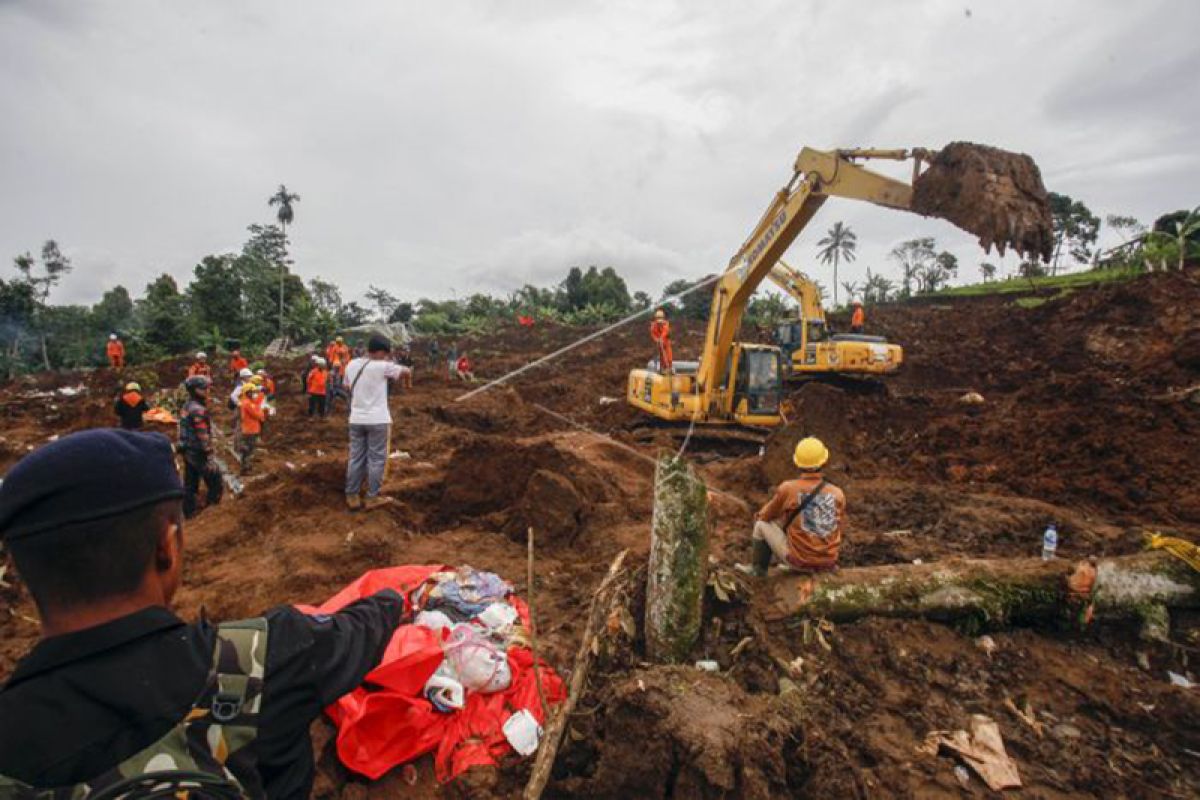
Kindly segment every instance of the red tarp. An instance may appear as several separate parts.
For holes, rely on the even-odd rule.
[[[325,709],[338,728],[337,748],[340,759],[347,768],[376,780],[393,768],[435,749],[438,780],[449,781],[474,765],[492,765],[511,750],[501,727],[511,714],[525,708],[541,723],[545,723],[537,693],[532,654],[527,648],[514,646],[507,651],[513,681],[506,691],[488,694],[467,691],[464,709],[450,713],[437,712],[421,692],[426,682],[442,662],[441,633],[421,626],[403,625],[397,629],[379,665],[367,675],[364,684]],[[317,608],[300,606],[305,613],[333,613],[348,604],[385,588],[393,588],[405,595],[407,611],[412,611],[409,595],[434,573],[454,568],[437,565],[408,565],[369,571]],[[567,698],[563,682],[551,668],[541,661],[539,667],[547,702],[553,706]],[[529,625],[528,608],[518,597],[508,597],[524,625]]]

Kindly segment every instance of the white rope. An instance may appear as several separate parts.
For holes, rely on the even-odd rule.
[[[635,320],[652,313],[656,307],[652,305],[646,309],[641,310],[548,354],[455,398],[455,402],[462,402],[505,383],[527,371],[550,361],[580,346],[603,336]],[[719,273],[702,280],[681,292],[665,297],[659,305],[676,300],[713,283],[722,277],[724,273]]]

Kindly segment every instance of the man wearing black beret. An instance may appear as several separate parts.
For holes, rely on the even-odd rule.
[[[196,790],[213,786],[255,797],[308,797],[314,774],[309,727],[324,707],[358,685],[379,660],[403,613],[403,597],[388,589],[330,616],[307,616],[290,607],[275,608],[259,618],[222,624],[186,623],[169,611],[180,582],[184,544],[181,483],[173,463],[171,444],[162,435],[116,430],[91,430],[69,435],[28,455],[6,475],[0,487],[0,534],[37,606],[43,635],[0,691],[0,796],[24,796],[23,790],[88,786],[91,792],[145,782]]]

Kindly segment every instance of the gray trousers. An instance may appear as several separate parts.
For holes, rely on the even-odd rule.
[[[388,454],[389,424],[349,424],[349,454],[347,468],[345,493],[350,496],[359,494],[364,481],[367,481],[367,497],[378,496],[382,486]]]

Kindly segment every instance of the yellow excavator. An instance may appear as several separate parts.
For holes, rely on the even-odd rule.
[[[878,376],[895,372],[903,362],[903,350],[900,345],[888,343],[885,337],[853,333],[832,333],[829,328],[816,284],[803,273],[781,260],[768,272],[769,279],[799,303],[799,320],[778,325],[775,331],[775,340],[782,352],[784,378],[829,375],[857,375]]]
[[[774,346],[738,341],[741,322],[751,296],[828,198],[843,197],[948,220],[978,237],[985,250],[995,243],[1002,254],[1006,247],[1048,260],[1054,238],[1047,196],[1037,166],[1029,156],[965,142],[955,142],[938,151],[857,149],[822,151],[806,147],[799,152],[790,180],[776,195],[754,229],[716,283],[702,352],[697,362],[677,362],[668,374],[652,369],[633,369],[628,376],[627,402],[665,422],[771,427],[779,425],[784,370],[781,350]],[[867,169],[858,162],[869,160],[912,161],[912,180],[908,183]]]

